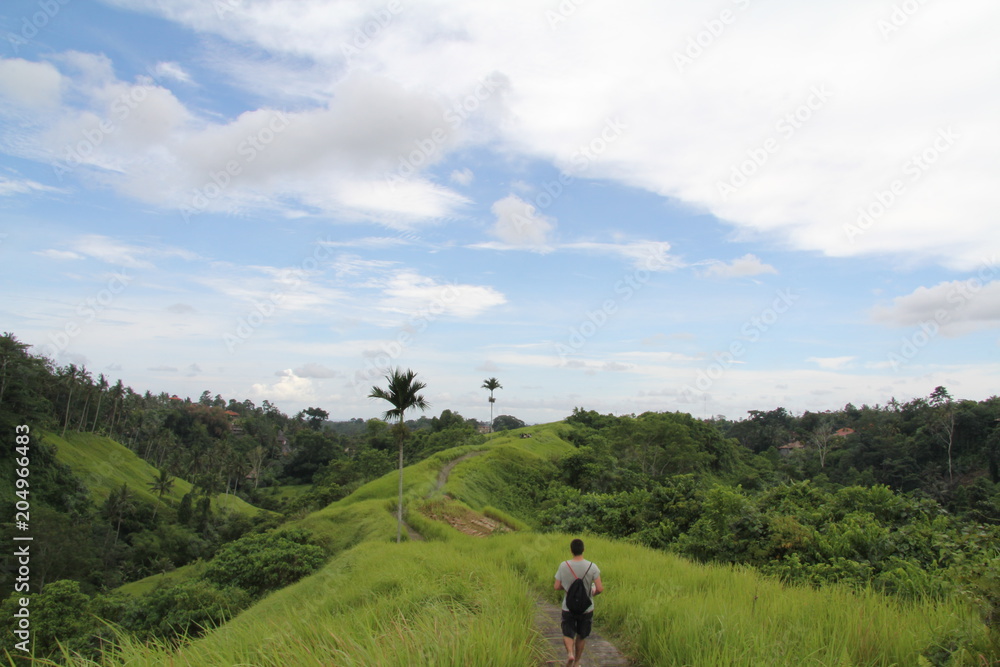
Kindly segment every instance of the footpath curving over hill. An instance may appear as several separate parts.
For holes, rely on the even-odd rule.
[[[548,649],[544,651],[544,664],[565,664],[565,649],[561,625],[561,606],[551,603],[540,595],[535,598],[536,611],[534,617],[534,628],[545,641]],[[586,664],[595,667],[627,667],[631,664],[619,650],[595,630],[588,639],[585,648]],[[487,537],[498,531],[503,524],[486,516],[471,520],[467,523],[455,522],[446,517],[450,525],[464,533],[476,537]],[[475,456],[485,453],[485,451],[472,451],[451,461],[442,468],[438,476],[435,492],[444,493],[451,473],[457,465]],[[596,626],[600,626],[598,615]]]
[[[556,473],[553,461],[574,449],[561,435],[569,426],[554,424],[526,429],[534,437],[498,436],[491,443],[441,452],[404,470],[407,523],[426,540],[395,544],[396,472],[374,481],[330,506],[287,525],[307,529],[324,542],[332,558],[320,571],[270,595],[225,624],[182,648],[129,645],[100,663],[109,667],[132,665],[252,665],[264,667],[343,666],[525,667],[559,659],[558,644],[550,651],[551,622],[544,619],[562,596],[550,587],[555,564],[565,557],[571,535],[539,533],[530,529],[534,485]],[[778,667],[862,665],[977,664],[977,656],[952,649],[956,636],[983,644],[985,629],[973,611],[959,602],[908,601],[832,586],[820,590],[787,586],[747,568],[699,565],[668,553],[602,537],[586,536],[588,553],[601,565],[608,592],[599,598],[599,627],[641,665],[771,665]],[[447,506],[504,523],[510,530],[485,538],[468,535],[422,511],[447,499]],[[585,666],[622,664],[619,656],[602,656],[593,640],[582,659]],[[454,461],[442,484],[438,484],[443,469]]]

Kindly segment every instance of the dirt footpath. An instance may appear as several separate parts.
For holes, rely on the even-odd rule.
[[[544,665],[565,665],[565,650],[561,628],[561,608],[539,598],[536,602],[535,625],[550,647]],[[631,663],[621,654],[616,647],[594,631],[587,640],[580,667],[631,667]]]
[[[550,647],[543,665],[565,665],[566,660],[561,628],[561,608],[540,598],[536,599],[535,626]],[[632,663],[627,660],[616,647],[593,631],[586,643],[582,659],[579,663],[579,667],[632,667]],[[429,518],[446,521],[461,531],[474,536],[485,537],[507,527],[486,517],[479,515],[465,517],[449,513],[451,515],[437,516],[433,515]],[[452,470],[458,463],[484,452],[474,451],[459,457],[445,465],[441,470],[437,480],[436,491],[442,491]],[[450,499],[445,495],[445,502]]]

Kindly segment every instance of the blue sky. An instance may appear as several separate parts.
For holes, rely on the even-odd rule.
[[[14,0],[0,13],[0,317],[3,327],[61,364],[74,362],[134,387],[196,398],[205,390],[241,400],[270,400],[288,413],[319,405],[337,419],[377,416],[383,408],[365,397],[390,367],[412,368],[426,384],[432,415],[447,407],[480,420],[489,415],[483,379],[498,377],[497,409],[531,423],[562,419],[577,406],[614,413],[668,410],[741,418],[751,409],[822,410],[927,395],[940,384],[962,399],[996,394],[1000,315],[1000,242],[997,183],[1000,52],[992,39],[1000,9],[992,2],[845,1],[833,5],[745,0],[718,3],[464,2],[217,0]]]

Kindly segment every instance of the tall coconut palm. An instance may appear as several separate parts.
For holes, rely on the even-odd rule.
[[[488,389],[490,392],[489,402],[491,411],[490,416],[490,423],[489,432],[493,433],[493,408],[495,401],[493,394],[494,390],[502,388],[502,386],[494,376],[484,381],[482,388]]]
[[[401,542],[403,503],[403,441],[407,433],[404,418],[405,411],[411,408],[426,409],[430,405],[419,392],[426,387],[425,383],[415,380],[416,374],[408,368],[404,373],[398,369],[390,369],[390,373],[384,376],[388,383],[387,390],[373,385],[369,398],[382,399],[394,406],[383,414],[385,421],[396,420],[395,431],[398,447],[399,471],[397,515],[397,543]]]
[[[68,392],[65,417],[61,435],[61,437],[65,437],[65,433],[69,423],[70,410],[74,386],[79,376],[79,371],[73,362],[60,371],[60,377],[66,381],[68,388]]]
[[[165,470],[161,470],[157,478],[152,482],[148,483],[151,491],[157,494],[159,503],[162,504],[162,496],[170,491],[174,487],[175,479]],[[159,505],[154,505],[153,521],[155,519]]]

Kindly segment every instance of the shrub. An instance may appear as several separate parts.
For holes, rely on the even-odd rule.
[[[195,580],[157,589],[127,605],[122,618],[122,626],[141,637],[170,639],[199,636],[204,631],[225,622],[245,607],[249,606],[251,599],[248,593],[234,587],[218,588],[204,580]]]
[[[30,596],[15,592],[0,606],[0,613],[4,619],[5,637],[12,638],[18,619],[13,616],[19,609],[19,598],[29,598],[28,610],[32,639],[31,644],[38,656],[53,656],[59,653],[59,644],[71,651],[86,651],[90,637],[97,628],[97,621],[81,610],[86,610],[90,597],[80,590],[80,583],[70,580],[60,580],[45,585],[41,592]]]
[[[255,596],[286,586],[319,568],[327,558],[323,549],[309,542],[309,533],[299,530],[284,530],[272,533],[247,535],[221,548],[206,568],[204,578],[221,587],[235,586]]]

